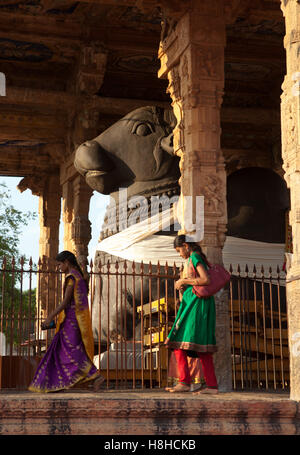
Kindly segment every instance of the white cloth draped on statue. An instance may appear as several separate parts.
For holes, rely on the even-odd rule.
[[[168,228],[174,221],[173,210],[167,210],[162,213],[127,228],[120,232],[109,237],[98,243],[96,250],[108,253],[130,261],[149,263],[150,262],[154,264],[159,261],[162,266],[167,262],[169,266],[175,264],[179,266],[184,263],[184,259],[181,258],[174,248],[173,244],[174,240],[174,236],[170,235],[154,234]],[[238,263],[243,271],[247,263],[250,272],[252,272],[254,263],[259,273],[263,265],[266,274],[271,266],[274,274],[278,265],[281,271],[285,260],[285,245],[272,243],[253,241],[235,237],[227,236],[223,250],[223,262],[226,269],[232,264],[235,274]]]

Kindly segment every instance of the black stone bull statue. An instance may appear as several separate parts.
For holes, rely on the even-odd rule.
[[[179,190],[178,180],[180,176],[179,165],[179,158],[173,154],[173,139],[172,130],[175,125],[175,118],[171,110],[152,106],[137,109],[128,114],[102,133],[97,137],[80,145],[76,151],[74,164],[79,173],[84,176],[88,185],[95,190],[103,194],[110,194],[118,204],[119,188],[127,188],[128,197],[140,195],[152,196]],[[133,336],[135,326],[136,339],[140,339],[139,320],[137,314],[133,315],[133,306],[140,306],[142,289],[144,304],[149,302],[149,288],[151,287],[151,300],[156,300],[160,292],[164,296],[165,280],[161,280],[158,287],[156,279],[151,280],[151,286],[147,277],[142,281],[136,277],[134,285],[132,278],[128,276],[126,285],[119,280],[117,285],[115,276],[108,277],[105,273],[96,279],[92,314],[94,339],[105,345],[109,335],[110,341],[123,337],[130,340]],[[97,251],[94,263],[96,270],[100,262],[104,264],[109,257],[110,263],[110,272],[114,273],[116,261],[120,258]],[[168,280],[169,296],[174,289],[172,280]],[[136,272],[140,271],[140,264],[136,264]],[[121,318],[121,299],[122,300],[123,315]],[[132,263],[128,260],[129,270]],[[145,263],[145,274],[148,267]],[[153,273],[157,270],[153,266]]]

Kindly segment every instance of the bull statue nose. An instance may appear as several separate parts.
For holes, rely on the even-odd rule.
[[[89,172],[96,171],[97,173],[101,173],[105,174],[113,169],[113,165],[110,159],[106,154],[104,149],[95,141],[86,141],[78,147],[75,153],[74,165],[77,170],[80,174],[85,175]]]
[[[171,155],[175,154],[174,153],[173,140],[173,132],[168,135],[169,136],[164,137],[161,141],[161,148],[165,151]]]

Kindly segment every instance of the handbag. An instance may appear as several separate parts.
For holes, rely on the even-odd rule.
[[[209,268],[207,272],[211,282],[207,285],[197,285],[193,286],[193,293],[201,298],[213,296],[215,294],[220,290],[230,281],[231,275],[224,267],[218,264],[208,264]],[[198,276],[198,273],[194,266],[191,264],[193,267],[195,272],[195,276]]]

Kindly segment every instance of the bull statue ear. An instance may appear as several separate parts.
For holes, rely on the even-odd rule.
[[[172,109],[164,109],[163,115],[164,119],[164,120],[171,130],[173,131],[177,123],[177,119]]]
[[[161,147],[163,150],[171,155],[174,155],[173,140],[173,132],[168,135],[170,136],[164,137],[161,141]]]

